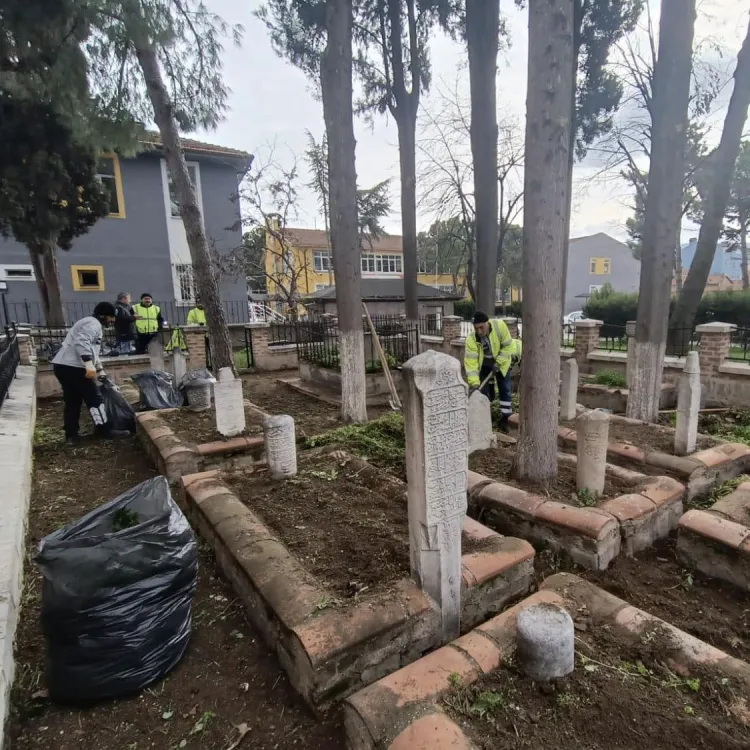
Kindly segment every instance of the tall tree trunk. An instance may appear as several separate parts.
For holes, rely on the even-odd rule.
[[[54,238],[44,239],[29,245],[30,257],[37,281],[46,325],[50,327],[66,327],[66,317],[64,311],[57,259],[57,240]]]
[[[326,0],[327,44],[321,60],[321,89],[328,148],[330,231],[340,336],[341,396],[342,419],[346,422],[366,422],[365,354],[362,316],[360,251],[358,237],[358,213],[356,197],[355,141],[353,128],[352,41],[353,9],[351,0]]]
[[[470,136],[474,173],[475,219],[477,250],[477,286],[476,308],[485,312],[492,317],[494,313],[498,247],[498,135],[496,93],[496,75],[499,28],[499,0],[466,0],[466,30],[470,78],[471,111]]]
[[[529,0],[529,34],[527,110],[525,156],[523,248],[524,253],[523,282],[524,373],[521,380],[520,409],[520,432],[517,454],[517,469],[520,478],[549,483],[557,477],[557,435],[560,358],[560,322],[562,315],[562,288],[560,283],[563,261],[570,137],[573,116],[571,90],[574,85],[572,57],[573,0]]]
[[[419,319],[418,285],[417,274],[418,267],[417,248],[416,192],[416,111],[412,112],[409,107],[399,108],[398,129],[401,193],[400,199],[402,218],[402,235],[405,311],[407,323],[410,327],[418,325]]]
[[[670,322],[671,327],[678,329],[692,329],[700,301],[703,295],[722,229],[738,155],[740,150],[742,135],[750,104],[750,25],[739,54],[734,75],[734,86],[725,118],[720,142],[710,161],[711,179],[706,196],[704,212],[694,259],[690,267]]]
[[[139,33],[134,33],[133,40],[147,90],[154,112],[154,119],[159,129],[169,173],[174,183],[182,220],[184,225],[198,291],[205,308],[212,364],[217,373],[220,368],[229,368],[236,374],[230,338],[225,315],[221,302],[218,280],[213,265],[194,186],[191,181],[182,150],[181,142],[169,95],[163,81],[157,56],[153,44]]]
[[[740,226],[740,238],[742,283],[743,290],[746,290],[750,288],[750,273],[748,267],[748,248],[747,241],[748,219],[749,218],[743,217]]]
[[[692,61],[692,47],[695,19],[695,0],[662,0],[659,37],[658,58],[654,68],[652,146],[644,220],[640,282],[634,349],[633,369],[627,405],[627,417],[653,422],[657,418],[667,334],[675,246],[678,242],[683,190],[685,147]]]
[[[674,271],[676,283],[676,287],[678,294],[681,293],[683,285],[682,272],[681,247],[678,238],[678,242],[674,251]]]

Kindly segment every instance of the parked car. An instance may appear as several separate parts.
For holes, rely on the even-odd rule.
[[[570,326],[574,323],[585,318],[583,311],[574,311],[569,313],[563,317],[563,325]]]

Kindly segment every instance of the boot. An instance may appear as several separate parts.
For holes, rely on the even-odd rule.
[[[82,441],[80,435],[72,435],[66,437],[65,441],[67,445],[72,447],[79,446]]]
[[[509,415],[505,414],[500,416],[500,420],[498,426],[499,431],[506,435],[509,434],[509,427],[508,425]]]

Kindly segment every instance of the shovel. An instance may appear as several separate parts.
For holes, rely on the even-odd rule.
[[[395,411],[401,411],[402,407],[389,367],[378,336],[366,305],[363,301],[362,305],[368,322],[369,327],[373,337],[384,374],[385,374],[391,395],[389,402],[390,408]]]

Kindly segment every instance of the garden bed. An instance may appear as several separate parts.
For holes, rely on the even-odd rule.
[[[337,452],[309,451],[298,456],[298,476],[274,482],[262,467],[252,474],[211,472],[183,477],[185,507],[194,526],[209,543],[251,617],[278,656],[295,686],[311,706],[325,705],[420,656],[439,642],[438,613],[429,599],[409,577],[409,541],[405,485],[359,459]],[[533,548],[523,540],[501,537],[467,517],[464,528],[465,549],[462,558],[462,624],[469,628],[528,590],[533,573]]]
[[[575,576],[560,573],[543,582],[541,591],[446,647],[356,693],[345,704],[348,748],[360,749],[428,747],[434,750],[516,748],[573,750],[616,746],[625,750],[648,748],[747,748],[750,741],[750,665],[725,654],[671,625]],[[543,688],[520,674],[513,660],[516,616],[524,607],[546,601],[566,608],[576,624],[576,669],[571,675]]]
[[[7,744],[15,750],[47,748],[56,750],[153,748],[196,750],[225,750],[240,737],[237,727],[246,724],[249,730],[240,748],[251,747],[255,750],[306,748],[345,750],[343,725],[338,712],[313,716],[290,684],[276,659],[244,617],[243,608],[229,584],[221,575],[209,547],[199,544],[199,578],[194,600],[191,641],[183,660],[169,676],[137,695],[81,710],[53,704],[46,697],[44,679],[45,646],[40,624],[42,576],[31,559],[40,539],[156,473],[135,438],[114,441],[88,440],[74,450],[65,445],[62,430],[62,401],[42,401],[38,403],[31,502],[27,535],[24,586],[15,649],[17,663],[7,730]]]
[[[193,411],[188,408],[184,407],[179,409],[159,410],[159,416],[182,442],[195,446],[227,439],[216,431],[216,414],[213,408],[202,411]],[[245,407],[246,427],[243,435],[263,435],[263,430],[261,419],[255,410]]]

